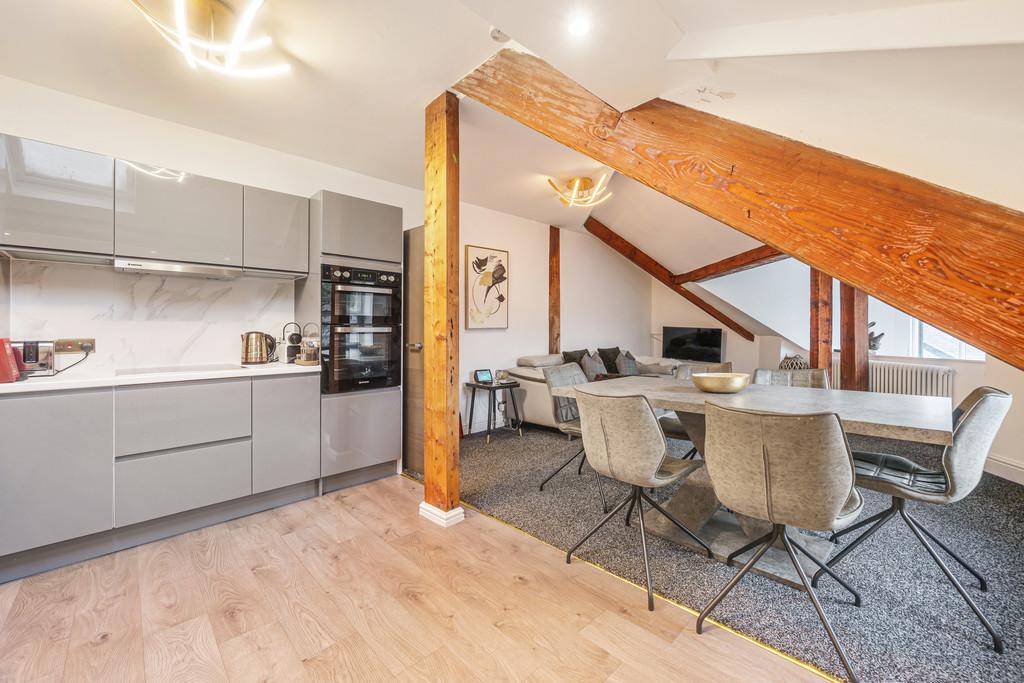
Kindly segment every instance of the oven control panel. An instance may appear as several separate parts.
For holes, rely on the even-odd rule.
[[[345,266],[330,265],[324,264],[322,268],[322,281],[373,286],[396,287],[401,287],[401,273],[386,271],[371,270]]]

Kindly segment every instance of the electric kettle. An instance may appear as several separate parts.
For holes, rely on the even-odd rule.
[[[272,335],[257,331],[250,331],[241,335],[242,344],[241,363],[245,365],[254,364],[264,364],[276,360],[275,352],[277,344]]]

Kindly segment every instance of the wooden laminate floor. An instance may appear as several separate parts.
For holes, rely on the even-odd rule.
[[[0,586],[0,681],[321,681],[344,680],[477,681],[651,680],[778,681],[821,680],[817,675],[714,625],[697,637],[691,614],[661,600],[650,614],[643,591],[580,561],[566,566],[563,553],[485,516],[468,511],[465,523],[445,530],[417,517],[421,485],[396,476]]]

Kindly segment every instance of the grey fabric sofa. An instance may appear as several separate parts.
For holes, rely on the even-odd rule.
[[[543,368],[562,364],[565,362],[561,354],[541,354],[519,357],[516,366],[507,370],[511,378],[516,379],[522,386],[514,391],[525,422],[555,428],[556,426],[552,416],[551,397],[544,378]],[[635,356],[643,374],[659,374],[670,377],[675,375],[679,366],[688,366],[701,367],[709,364],[650,356]]]

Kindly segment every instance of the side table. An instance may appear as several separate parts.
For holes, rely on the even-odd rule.
[[[504,429],[518,432],[520,437],[522,436],[521,426],[522,422],[513,389],[521,387],[518,381],[505,381],[503,382],[488,383],[468,382],[464,385],[471,389],[469,420],[469,427],[465,435],[472,434],[476,392],[479,390],[488,392],[488,413],[486,435],[486,443],[490,444],[491,432],[495,429],[494,425],[496,412],[497,393],[502,390],[508,390],[507,395],[513,408],[514,420],[511,425],[501,427]]]

